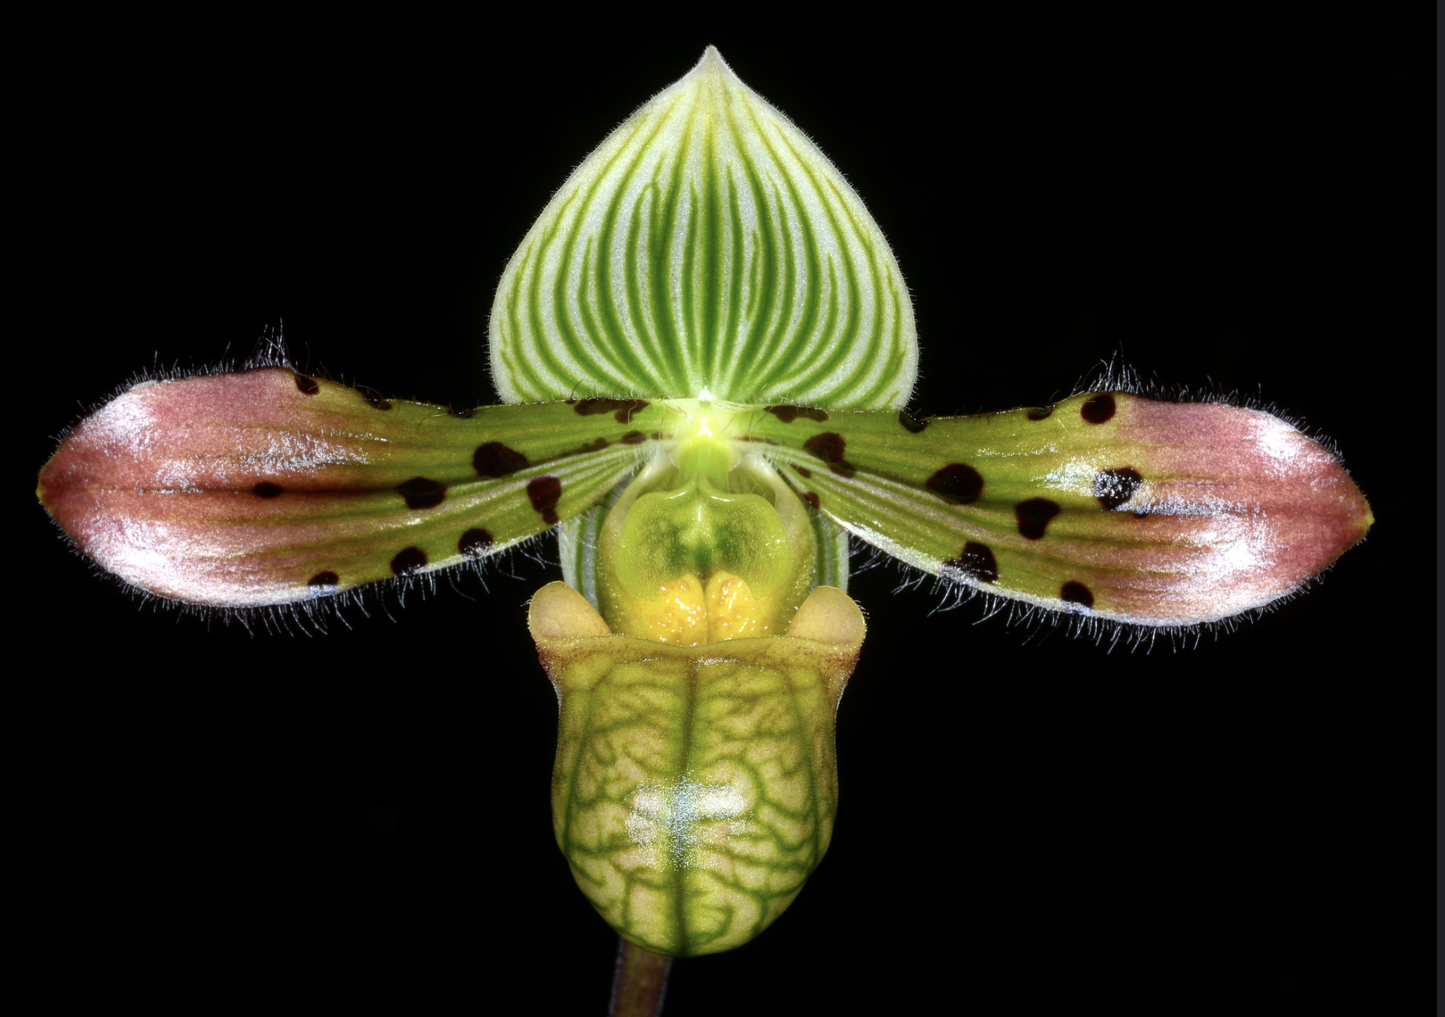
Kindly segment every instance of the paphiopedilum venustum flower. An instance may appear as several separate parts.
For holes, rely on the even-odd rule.
[[[563,706],[553,796],[555,833],[582,888],[625,938],[679,956],[729,949],[756,935],[786,906],[826,850],[836,802],[831,719],[863,638],[863,619],[846,594],[850,537],[956,586],[1094,623],[1171,629],[1230,618],[1297,590],[1366,532],[1370,510],[1332,453],[1273,415],[1211,403],[1164,403],[1126,392],[1083,392],[1055,404],[975,417],[918,417],[905,410],[918,366],[911,305],[892,254],[859,198],[815,146],[708,52],[693,72],[642,108],[573,173],[518,249],[497,293],[491,332],[493,377],[505,405],[461,410],[390,400],[274,363],[247,371],[139,384],[77,425],[41,474],[41,500],[84,552],[130,583],[170,599],[229,608],[315,603],[370,585],[483,559],[557,528],[567,586],[546,586],[533,601],[531,628]]]

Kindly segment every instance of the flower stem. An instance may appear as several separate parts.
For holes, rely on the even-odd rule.
[[[656,1017],[661,1011],[673,958],[651,952],[619,937],[620,942],[608,1017]]]

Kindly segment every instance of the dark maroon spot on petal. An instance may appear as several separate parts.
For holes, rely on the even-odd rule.
[[[1030,540],[1038,540],[1044,537],[1048,523],[1061,512],[1060,506],[1052,500],[1041,498],[1033,498],[1019,503],[1014,507],[1018,529],[1021,535]]]
[[[298,390],[304,394],[309,395],[315,395],[319,393],[320,389],[319,383],[314,379],[299,373],[293,372]]]
[[[392,409],[392,403],[373,390],[365,388],[359,388],[358,390],[364,402],[376,409],[381,410],[388,410]]]
[[[528,466],[529,462],[526,456],[499,442],[494,441],[485,443],[478,447],[473,457],[473,466],[480,476],[498,478],[508,475]]]
[[[636,430],[628,432],[620,439],[622,443],[630,445],[641,444],[647,440],[646,434]]]
[[[404,549],[394,556],[390,563],[392,572],[398,576],[418,573],[424,569],[428,561],[426,553],[418,547],[411,546]]]
[[[803,445],[804,449],[829,465],[832,471],[844,477],[852,477],[856,472],[856,468],[845,460],[846,441],[840,434],[833,432],[824,432],[807,439]]]
[[[458,547],[461,554],[473,557],[482,557],[488,552],[494,543],[494,539],[490,532],[483,528],[472,528],[463,533],[458,543]]]
[[[259,482],[253,486],[252,491],[253,494],[262,498],[275,498],[283,493],[283,488],[275,483],[269,482]]]
[[[592,442],[581,446],[563,455],[573,455],[590,453],[599,451],[608,447],[608,441],[604,438],[599,437]]]
[[[824,410],[818,408],[797,406],[767,406],[765,411],[774,415],[784,424],[789,424],[800,417],[818,422],[824,422],[830,418]]]
[[[1063,601],[1081,605],[1086,608],[1092,608],[1094,601],[1094,597],[1087,586],[1077,581],[1068,581],[1061,586],[1060,597]]]
[[[451,416],[463,419],[468,419],[474,416],[475,412],[475,408],[465,408],[449,407],[447,412]]]
[[[812,470],[795,463],[789,465],[801,476],[805,478],[811,478],[812,474]]]
[[[1084,421],[1093,424],[1101,424],[1109,420],[1115,415],[1116,409],[1115,395],[1107,393],[1092,397],[1083,403],[1081,407],[1081,416]]]
[[[587,416],[609,412],[613,412],[618,423],[629,423],[633,414],[647,407],[650,403],[645,400],[623,400],[608,398],[588,398],[575,401],[574,410],[580,415]]]
[[[429,509],[441,504],[445,498],[447,489],[444,485],[419,475],[397,486],[397,490],[405,499],[407,506],[412,509]]]
[[[1049,404],[1045,406],[1028,408],[1026,415],[1028,420],[1035,421],[1040,421],[1048,418],[1053,412],[1056,407],[1056,404]]]
[[[898,410],[898,420],[901,425],[911,433],[921,433],[928,425],[929,421],[926,419],[921,419],[913,415],[906,410]]]
[[[942,562],[945,577],[952,579],[992,584],[997,581],[998,573],[996,561],[992,551],[987,545],[970,541],[965,544],[959,558]]]
[[[307,585],[314,587],[336,586],[339,582],[339,577],[337,573],[333,571],[327,570],[318,573],[309,579]]]
[[[527,486],[527,493],[533,507],[541,515],[547,524],[552,525],[559,521],[555,510],[562,493],[562,486],[558,477],[546,475],[532,480]]]
[[[1130,467],[1100,470],[1096,475],[1092,484],[1092,492],[1104,509],[1112,511],[1127,503],[1135,494],[1143,479],[1137,471]]]
[[[815,509],[819,509],[820,505],[819,499],[817,494],[808,490],[802,494],[803,499]]]
[[[970,504],[978,499],[984,486],[984,481],[980,473],[972,467],[964,464],[955,463],[946,465],[927,479],[925,486],[945,499],[958,504]]]

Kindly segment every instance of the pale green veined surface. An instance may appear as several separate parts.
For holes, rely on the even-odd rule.
[[[490,355],[494,382],[504,402],[544,401],[580,396],[711,397],[750,404],[793,403],[863,409],[897,408],[907,402],[917,373],[917,345],[911,303],[893,254],[861,200],[820,150],[782,114],[741,82],[711,47],[689,74],[644,105],[600,145],[562,185],[515,253],[500,283],[490,322]]]
[[[635,943],[672,956],[693,956],[739,947],[767,927],[791,902],[827,850],[838,805],[833,714],[859,653],[866,625],[857,606],[838,589],[819,588],[799,610],[786,635],[685,647],[610,634],[606,623],[572,590],[556,582],[540,590],[531,603],[529,622],[542,662],[557,691],[561,713],[552,787],[554,833],[580,888],[615,929]]]

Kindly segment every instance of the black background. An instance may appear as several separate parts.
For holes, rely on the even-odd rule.
[[[46,41],[17,116],[22,303],[37,312],[22,328],[21,504],[58,431],[138,371],[245,358],[263,330],[280,325],[300,362],[398,397],[464,405],[491,401],[483,340],[492,291],[512,249],[573,166],[627,114],[717,43],[740,77],[791,116],[847,174],[890,239],[913,293],[923,350],[915,413],[973,412],[1048,401],[1113,357],[1167,386],[1246,393],[1336,440],[1380,523],[1311,593],[1218,640],[1135,653],[984,619],[977,606],[937,613],[942,597],[888,566],[854,576],[871,632],[838,719],[842,806],[831,853],[787,915],[746,949],[676,965],[669,1013],[782,1012],[797,1006],[1021,1012],[1090,1000],[1117,1012],[1325,1012],[1349,1001],[1394,1002],[1420,992],[1429,961],[1432,494],[1434,361],[1430,322],[1433,78],[1430,26],[1363,21],[1072,20],[1036,15],[1011,24],[976,19],[833,39],[711,30],[566,43],[462,25],[120,24]],[[142,604],[68,552],[37,506],[21,519],[16,683],[25,898],[37,957],[65,962],[58,988],[199,1007],[234,998],[492,1007],[520,991],[539,1012],[603,1013],[616,940],[576,890],[552,841],[547,797],[556,708],[525,631],[525,601],[556,573],[551,544],[425,596],[385,594],[324,636],[270,635]]]

